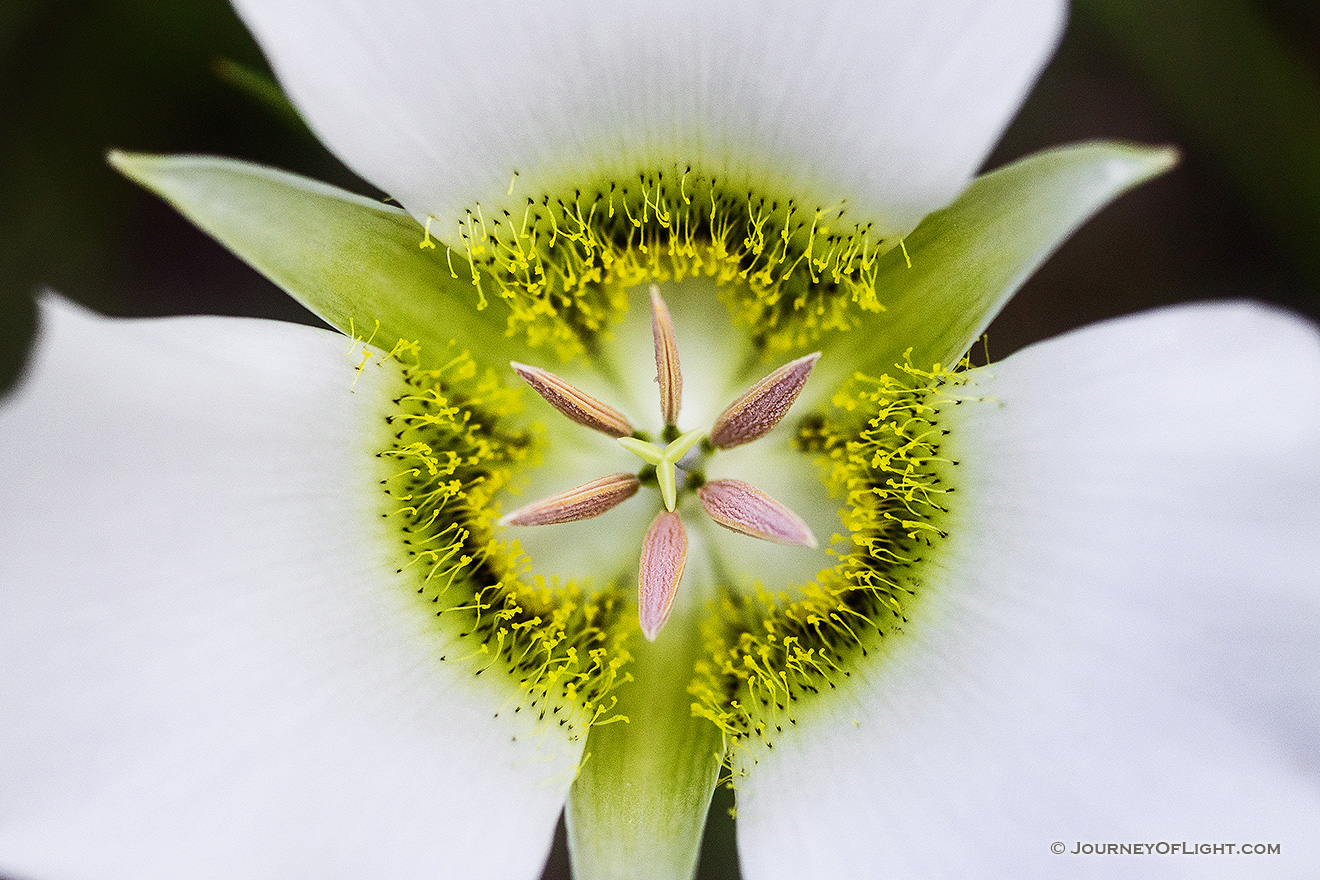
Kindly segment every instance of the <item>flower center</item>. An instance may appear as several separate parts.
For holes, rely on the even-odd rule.
[[[513,369],[555,409],[575,423],[617,439],[618,444],[646,463],[640,474],[617,473],[544,497],[503,517],[501,526],[548,526],[594,518],[631,499],[645,481],[654,483],[666,508],[655,517],[641,543],[638,582],[639,618],[643,634],[653,641],[671,611],[688,558],[688,537],[677,508],[681,490],[692,489],[705,514],[715,523],[739,534],[780,544],[817,548],[817,541],[805,522],[780,502],[740,479],[707,480],[697,467],[708,455],[752,443],[769,433],[786,414],[806,382],[820,353],[793,360],[753,385],[724,410],[709,428],[680,432],[677,425],[682,404],[683,379],[672,317],[657,285],[650,288],[652,339],[664,445],[657,445],[635,430],[628,417],[551,372],[514,362]]]
[[[496,289],[510,308],[510,328],[574,358],[554,369],[516,364],[518,375],[542,396],[521,407],[507,371],[482,375],[467,357],[455,357],[440,371],[424,371],[401,355],[404,388],[389,426],[386,520],[400,535],[401,572],[446,636],[447,658],[503,672],[515,711],[530,706],[578,732],[611,717],[612,690],[627,673],[635,631],[664,644],[661,628],[671,608],[683,606],[705,621],[707,653],[690,682],[694,709],[739,743],[752,736],[767,741],[800,709],[799,700],[841,685],[860,656],[894,644],[922,592],[922,566],[943,537],[955,463],[943,456],[939,412],[956,401],[957,371],[902,364],[883,377],[855,377],[845,389],[808,387],[814,355],[787,362],[768,354],[850,325],[850,308],[877,308],[869,274],[881,247],[859,226],[837,235],[790,203],[731,196],[717,181],[654,175],[633,189],[601,187],[588,197],[533,201],[522,220],[469,217],[464,245],[479,289]],[[663,284],[646,308],[646,289],[629,281]]]
[[[748,335],[736,328],[714,282],[706,278],[662,285],[681,360],[681,409],[674,425],[667,426],[662,407],[648,285],[633,288],[623,296],[629,306],[591,361],[540,365],[625,418],[627,432],[661,448],[691,430],[709,433],[724,410],[781,362],[768,361]],[[696,492],[703,483],[737,479],[751,484],[796,513],[822,542],[841,529],[838,502],[830,498],[811,455],[805,457],[794,441],[797,422],[811,411],[798,403],[776,429],[754,441],[716,450],[699,441],[675,467],[676,511],[683,520],[689,541],[686,574],[677,602],[698,605],[718,599],[718,589],[730,588],[750,593],[761,587],[775,591],[794,589],[833,563],[826,550],[773,544],[729,532],[710,519]],[[516,495],[502,496],[506,514],[522,506],[614,474],[631,474],[641,481],[636,495],[596,518],[535,528],[511,527],[500,534],[507,540],[516,540],[527,556],[529,576],[551,583],[575,582],[587,589],[609,582],[635,592],[641,544],[656,514],[666,509],[654,466],[621,446],[616,436],[575,423],[535,397],[527,406],[526,417],[540,420],[543,439],[538,466],[528,469]],[[807,383],[804,392],[816,407],[829,391]]]

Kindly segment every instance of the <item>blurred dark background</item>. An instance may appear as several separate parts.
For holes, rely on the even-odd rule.
[[[1105,317],[1180,301],[1246,296],[1320,318],[1320,4],[1305,0],[1077,0],[1064,44],[987,166],[993,167],[1045,146],[1096,136],[1179,145],[1185,158],[1175,171],[1123,198],[1082,229],[1025,287],[990,330],[991,353],[1000,358],[1030,342]],[[337,163],[297,122],[242,84],[245,69],[266,71],[258,49],[225,3],[212,0],[0,0],[0,389],[8,385],[22,365],[32,330],[32,294],[47,286],[110,315],[217,313],[312,321],[296,304],[157,200],[112,172],[102,158],[111,146],[150,152],[208,152],[265,162],[369,194],[374,191]],[[736,876],[725,794],[719,797],[702,877]],[[549,874],[564,875],[562,842]]]

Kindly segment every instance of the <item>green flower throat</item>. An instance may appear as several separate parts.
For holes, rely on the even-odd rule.
[[[773,196],[730,179],[699,174],[689,166],[674,166],[557,193],[528,193],[520,204],[511,201],[520,181],[515,172],[504,206],[472,206],[453,232],[457,246],[445,254],[455,278],[465,264],[478,293],[478,308],[485,308],[490,290],[508,307],[510,332],[524,335],[533,346],[549,345],[563,358],[593,353],[615,316],[627,307],[625,291],[647,282],[680,282],[687,278],[711,277],[729,294],[725,300],[734,318],[760,346],[772,352],[810,346],[823,331],[851,328],[850,309],[881,311],[875,288],[877,258],[901,242],[876,235],[873,225],[850,220],[844,204],[821,204]],[[429,220],[423,246],[434,247]]]
[[[960,371],[906,363],[881,376],[855,375],[841,388],[811,388],[804,369],[765,392],[800,357],[739,396],[751,381],[829,332],[853,326],[856,310],[877,311],[874,262],[887,247],[838,207],[805,209],[800,202],[762,198],[683,168],[556,197],[528,198],[523,213],[470,211],[448,262],[467,264],[479,291],[496,290],[512,332],[568,361],[570,381],[538,368],[480,366],[466,351],[428,352],[402,342],[385,360],[399,375],[379,453],[382,520],[398,550],[398,576],[450,645],[445,656],[508,689],[507,712],[529,712],[580,737],[592,726],[622,720],[614,697],[643,638],[665,640],[647,604],[648,579],[669,578],[665,599],[701,616],[704,647],[690,672],[692,713],[720,727],[729,742],[772,741],[817,695],[841,685],[860,658],[883,648],[901,631],[920,596],[921,567],[946,534],[957,464],[946,452],[940,412],[959,402]],[[585,572],[571,558],[573,539],[532,539],[531,532],[553,535],[570,514],[627,551]],[[786,385],[796,383],[757,444],[736,438],[730,411],[769,412]],[[559,493],[522,507],[533,484]],[[643,458],[634,458],[586,429],[595,428]],[[596,473],[563,468],[564,462],[598,462]],[[694,402],[678,411],[674,382]],[[714,479],[725,461],[740,479]],[[763,479],[773,485],[772,498],[749,486]],[[648,284],[656,286],[650,310],[642,305]],[[673,547],[674,527],[682,534],[681,553]],[[519,376],[545,399],[529,395]]]

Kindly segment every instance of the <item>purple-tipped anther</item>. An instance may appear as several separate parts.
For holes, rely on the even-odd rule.
[[[640,480],[632,473],[616,473],[538,500],[519,508],[501,518],[498,523],[503,526],[522,526],[545,525],[570,522],[591,518],[606,512],[636,494],[640,487]]]
[[[657,371],[656,380],[659,386],[662,417],[666,426],[676,425],[681,406],[682,378],[673,326],[669,311],[656,285],[650,285],[650,298],[652,309],[652,325]]]
[[[756,440],[774,428],[787,412],[805,384],[821,353],[817,352],[789,362],[760,381],[741,396],[719,416],[709,434],[709,441],[716,448],[727,449]]]
[[[633,426],[623,414],[582,391],[558,376],[546,370],[511,361],[511,366],[520,378],[556,409],[574,422],[616,438],[629,436],[635,432]]]
[[[670,614],[686,562],[688,542],[685,530],[677,513],[664,510],[654,519],[644,540],[640,561],[638,602],[640,627],[647,640],[654,641]]]
[[[706,512],[718,524],[735,532],[780,544],[805,546],[815,548],[819,545],[807,524],[790,509],[748,483],[733,478],[710,481],[696,491]]]

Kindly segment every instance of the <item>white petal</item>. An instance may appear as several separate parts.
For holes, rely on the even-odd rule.
[[[367,366],[352,392],[356,359],[338,334],[285,324],[222,317],[112,322],[48,300],[30,374],[0,411],[0,485],[4,485],[0,614],[0,874],[42,878],[536,877],[581,750],[556,732],[512,742],[516,726],[493,715],[498,694],[462,664],[440,662],[440,638],[395,578],[381,527],[370,446],[390,386],[388,370]]]
[[[520,172],[512,203],[606,180],[626,181],[688,163],[706,173],[760,186],[783,185],[783,196],[829,204],[845,199],[884,234],[908,232],[924,214],[952,199],[980,165],[1049,54],[1062,27],[1064,3],[1054,0],[904,2],[875,0],[814,4],[741,0],[685,0],[676,3],[501,0],[441,8],[418,2],[343,2],[330,7],[307,0],[239,0],[238,5],[298,107],[329,146],[365,177],[401,201],[417,217],[460,218],[467,207],[497,203]]]
[[[739,790],[739,850],[747,880],[783,877],[1320,877],[1320,641],[1320,337],[1302,322],[1256,306],[1185,307],[1109,323],[1033,347],[983,371],[968,392],[985,398],[950,408],[939,420],[956,460],[957,503],[948,538],[924,576],[909,625],[854,672],[844,695],[804,711],[801,725],[762,751]],[[1281,844],[1278,855],[1069,856],[1077,843]]]

